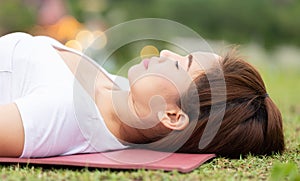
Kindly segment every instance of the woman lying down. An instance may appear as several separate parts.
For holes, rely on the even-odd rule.
[[[222,57],[212,53],[196,52],[183,56],[167,50],[161,51],[159,56],[144,59],[141,63],[131,67],[128,72],[128,79],[110,74],[86,56],[72,49],[66,47],[55,40],[48,37],[39,36],[35,37],[24,33],[13,33],[0,37],[0,157],[40,157],[109,151],[130,148],[142,148],[162,151],[192,153],[214,153],[221,156],[236,157],[249,154],[260,155],[267,155],[277,152],[281,153],[284,149],[284,139],[280,112],[267,93],[263,80],[255,68],[236,55],[233,51]]]

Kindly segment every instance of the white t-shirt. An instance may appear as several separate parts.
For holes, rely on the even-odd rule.
[[[24,149],[21,157],[43,157],[59,155],[94,152],[101,152],[126,148],[107,128],[103,119],[93,100],[83,88],[79,82],[75,79],[73,74],[54,48],[57,47],[80,54],[79,53],[64,46],[55,40],[48,37],[36,37],[23,33],[11,33],[0,38],[0,104],[5,104],[15,102],[18,108],[22,118],[25,135]],[[108,75],[112,80],[117,77],[107,73],[103,68],[98,67]],[[127,79],[122,79],[125,85]]]

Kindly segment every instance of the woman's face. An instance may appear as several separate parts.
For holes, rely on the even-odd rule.
[[[148,117],[152,111],[157,112],[158,110],[176,107],[176,102],[180,96],[180,94],[186,91],[193,79],[197,77],[200,73],[204,73],[204,69],[210,68],[220,57],[217,55],[212,53],[196,52],[186,56],[182,56],[167,50],[160,51],[160,56],[144,59],[141,63],[131,67],[128,72],[128,77],[130,84],[132,100],[139,111],[139,117]]]

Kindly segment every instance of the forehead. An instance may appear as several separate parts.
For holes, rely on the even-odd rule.
[[[213,67],[216,65],[214,64],[219,64],[221,59],[221,56],[218,55],[213,53],[203,52],[195,52],[190,54],[193,56],[193,63],[195,63],[199,66],[203,67],[204,69],[208,69]]]
[[[194,78],[200,73],[204,73],[205,71],[215,67],[218,67],[220,64],[221,59],[222,61],[222,57],[216,54],[207,52],[195,52],[191,53],[192,57],[193,57],[192,62],[190,69],[188,73]]]

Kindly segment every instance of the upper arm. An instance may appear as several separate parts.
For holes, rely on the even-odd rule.
[[[22,120],[18,109],[15,103],[12,103],[4,105],[0,105],[0,156],[13,157],[17,157],[21,156],[23,150],[24,142],[24,132]]]

